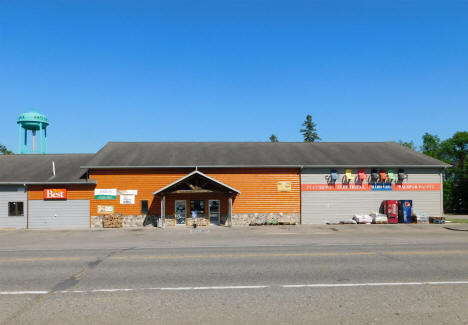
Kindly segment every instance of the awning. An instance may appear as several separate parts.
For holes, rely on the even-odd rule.
[[[213,178],[197,170],[190,173],[176,181],[164,187],[153,193],[155,195],[165,195],[170,193],[181,194],[202,193],[219,192],[228,194],[234,196],[241,193],[240,191]]]

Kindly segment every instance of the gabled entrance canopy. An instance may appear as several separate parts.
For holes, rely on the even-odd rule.
[[[201,172],[196,170],[183,177],[176,181],[164,187],[153,193],[155,195],[160,196],[164,196],[171,193],[176,194],[207,193],[223,193],[228,194],[231,198],[241,192]]]

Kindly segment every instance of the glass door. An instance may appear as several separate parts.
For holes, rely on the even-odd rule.
[[[201,217],[205,214],[205,205],[204,207],[205,201],[203,200],[190,200],[190,210],[192,218]]]
[[[209,200],[209,212],[210,224],[214,224],[219,225],[220,221],[220,200]]]
[[[186,223],[187,210],[186,207],[186,201],[184,200],[175,200],[175,221],[176,225],[185,225]]]

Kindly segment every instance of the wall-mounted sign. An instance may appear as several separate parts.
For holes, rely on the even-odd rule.
[[[368,191],[370,187],[366,184],[302,184],[301,187],[301,191]]]
[[[307,192],[308,191],[439,191],[441,187],[439,183],[430,183],[408,184],[382,183],[377,183],[373,184],[301,184],[301,191]]]
[[[291,190],[291,182],[283,181],[279,181],[277,184],[277,190],[280,192],[290,192]]]
[[[43,192],[43,198],[46,200],[62,200],[67,199],[67,189],[44,189]]]
[[[108,205],[98,205],[97,208],[97,212],[100,214],[110,214],[114,213],[114,206]]]
[[[393,190],[398,191],[438,191],[442,188],[441,187],[439,183],[429,183],[425,184],[394,184]]]
[[[136,195],[138,194],[138,190],[119,190],[118,193],[118,195]]]
[[[392,191],[393,189],[393,184],[391,183],[373,183],[375,184],[371,184],[371,190],[374,191]]]
[[[135,204],[135,195],[120,195],[120,204]]]
[[[94,192],[94,198],[96,199],[103,200],[107,200],[116,199],[117,195],[117,189],[95,189]]]

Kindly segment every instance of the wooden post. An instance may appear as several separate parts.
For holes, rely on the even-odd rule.
[[[229,227],[232,227],[232,197],[229,197],[228,213]]]

